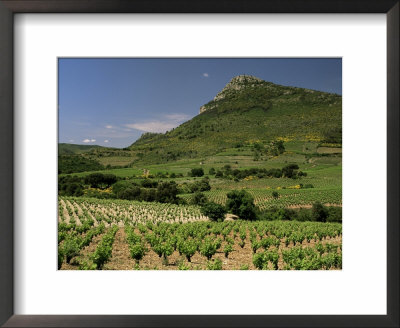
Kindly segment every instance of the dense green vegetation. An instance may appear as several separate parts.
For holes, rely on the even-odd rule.
[[[69,174],[70,173],[89,171],[103,170],[104,166],[99,163],[98,161],[84,157],[80,155],[62,155],[58,157],[58,173],[60,174],[65,173]]]
[[[59,143],[58,146],[58,154],[61,155],[81,154],[87,152],[98,149],[108,149],[106,148],[101,146],[95,145],[83,145],[75,144]]]

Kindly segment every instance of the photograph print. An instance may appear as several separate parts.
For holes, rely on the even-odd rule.
[[[58,58],[58,270],[342,270],[342,58]]]

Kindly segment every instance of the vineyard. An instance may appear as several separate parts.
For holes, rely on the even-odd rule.
[[[146,223],[149,221],[153,223],[161,222],[172,223],[184,223],[208,219],[200,214],[200,210],[197,206],[177,205],[166,203],[150,203],[120,200],[111,200],[77,197],[60,197],[59,204],[59,221],[60,223],[81,225],[88,220],[93,220],[94,227],[102,223],[107,227],[113,225],[123,226],[128,223]]]
[[[275,199],[272,195],[273,189],[250,189],[245,191],[249,192],[254,198],[254,202],[256,206],[263,210],[273,207],[279,207],[283,208],[290,207],[311,207],[311,204],[317,201],[327,204],[341,205],[342,196],[342,192],[341,188],[309,189],[292,189],[284,189],[276,190],[280,196]],[[210,202],[211,201],[224,205],[227,199],[225,190],[211,190],[204,193]],[[188,201],[194,196],[190,194],[185,194],[180,196]]]
[[[274,270],[323,270],[342,269],[342,225],[338,223],[283,221],[259,221],[251,222],[242,220],[219,222],[212,222],[202,215],[198,207],[167,204],[137,202],[118,200],[105,200],[85,198],[59,197],[58,247],[59,251],[58,265],[60,269],[92,270],[96,269],[123,270],[141,269],[184,270],[253,270],[257,269]]]

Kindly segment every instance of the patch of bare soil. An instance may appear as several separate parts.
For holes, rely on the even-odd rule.
[[[131,270],[134,268],[135,262],[130,255],[129,246],[126,238],[126,234],[124,228],[120,228],[116,233],[113,245],[112,254],[110,261],[105,264],[103,269],[105,270],[109,269],[110,270]]]

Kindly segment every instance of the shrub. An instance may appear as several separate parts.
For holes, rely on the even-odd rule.
[[[205,204],[204,204],[201,209],[202,214],[208,217],[213,221],[223,221],[225,217],[226,211],[226,209],[222,206],[213,202],[209,202]]]
[[[208,259],[206,260],[210,260],[214,254],[215,254],[217,249],[217,246],[209,237],[204,240],[200,247],[200,253]]]
[[[150,179],[145,179],[141,181],[141,183],[142,187],[147,188],[157,188],[158,186],[158,182]]]
[[[141,243],[134,243],[136,244],[131,244],[129,247],[131,256],[136,262],[136,264],[139,264],[139,262],[144,256],[146,251],[145,246]]]
[[[226,246],[224,248],[224,253],[226,258],[228,258],[230,252],[231,253],[233,250],[232,245],[230,244],[226,244]]]
[[[200,192],[196,192],[193,196],[191,200],[191,204],[195,205],[199,205],[201,206],[205,205],[208,201],[208,199],[204,194]]]
[[[121,190],[117,193],[117,197],[121,199],[130,200],[135,200],[139,199],[141,194],[141,190],[140,188],[135,186],[136,187],[132,187]]]
[[[220,259],[216,259],[212,261],[208,261],[207,265],[207,269],[210,270],[222,270],[222,261]]]
[[[191,193],[196,192],[208,191],[212,188],[211,187],[209,183],[209,178],[207,177],[205,178],[204,178],[200,181],[194,182],[194,183],[189,185],[189,189]]]
[[[300,167],[296,164],[290,164],[282,168],[282,172],[283,176],[289,178],[293,178],[293,179],[297,178],[297,171],[299,168]]]
[[[115,235],[118,230],[118,226],[113,226],[102,238],[101,242],[100,242],[95,251],[92,255],[91,258],[97,269],[102,269],[105,263],[108,261],[112,254],[112,246],[114,241]]]
[[[192,170],[191,168],[190,176],[195,177],[200,177],[204,175],[204,171],[203,168],[193,168]]]
[[[319,202],[317,202],[313,204],[312,211],[312,219],[315,221],[321,222],[325,222],[327,221],[328,213],[328,209],[323,205]]]
[[[117,194],[125,189],[131,188],[137,185],[131,181],[121,180],[112,185],[112,191],[118,198]]]
[[[223,176],[223,172],[219,170],[215,173],[215,177],[218,178],[222,178]]]
[[[253,263],[256,268],[260,270],[262,270],[268,263],[268,262],[264,254],[264,253],[253,254]]]
[[[87,184],[94,188],[107,187],[111,186],[112,184],[116,183],[117,179],[115,175],[111,174],[92,173],[92,174],[87,175],[84,179],[85,184]]]
[[[328,208],[328,215],[326,221],[329,222],[342,222],[342,208],[340,207],[336,207],[332,206]]]
[[[79,245],[80,243],[78,239],[79,238],[69,237],[64,241],[63,246],[62,254],[63,253],[64,253],[66,257],[66,262],[69,263],[73,257],[79,255],[80,250]]]
[[[196,253],[197,249],[198,246],[196,241],[192,239],[188,239],[190,240],[181,241],[178,245],[178,248],[179,252],[186,256],[188,262],[191,262],[191,257]]]
[[[272,197],[275,199],[278,199],[279,197],[279,193],[277,191],[273,191],[272,193]]]
[[[239,191],[235,190],[227,194],[227,198],[226,206],[227,210],[234,214],[239,216],[241,219],[250,220],[255,220],[257,217],[257,211],[255,206],[253,197],[247,192],[243,190]]]

